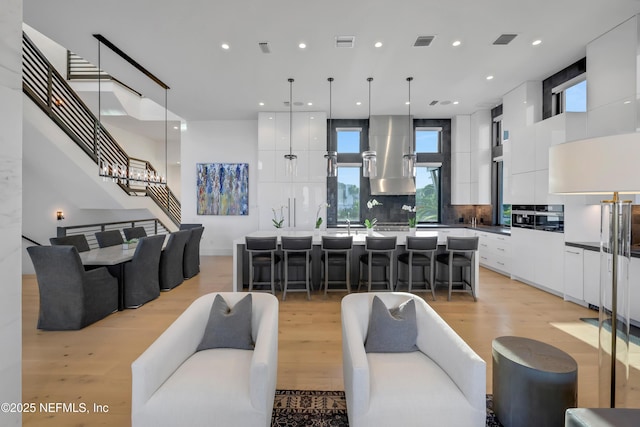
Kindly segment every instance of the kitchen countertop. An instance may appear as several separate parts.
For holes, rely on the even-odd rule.
[[[508,227],[500,226],[496,226],[480,225],[473,227],[469,224],[463,224],[458,223],[454,224],[427,224],[419,225],[417,228],[418,231],[423,231],[432,230],[440,228],[463,228],[475,230],[488,232],[496,234],[507,235],[511,235],[511,229]],[[329,227],[329,229],[340,229],[347,228],[346,225],[341,225],[337,227]],[[364,229],[364,227],[360,225],[352,225],[351,228],[354,229]],[[408,226],[406,231],[408,232]]]
[[[580,248],[591,251],[600,252],[600,242],[574,242],[566,241],[565,246]],[[631,252],[631,257],[640,258],[640,247],[637,245],[632,247]]]

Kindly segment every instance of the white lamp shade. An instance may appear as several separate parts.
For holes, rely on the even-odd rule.
[[[611,194],[615,192],[623,194],[640,193],[640,133],[613,135],[570,142],[557,145],[549,148],[549,192],[553,194]]]

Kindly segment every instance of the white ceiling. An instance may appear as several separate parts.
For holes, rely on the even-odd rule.
[[[199,1],[135,0],[112,0],[108,2],[92,0],[24,0],[24,22],[76,53],[97,64],[98,42],[91,34],[100,33],[170,86],[167,108],[186,120],[255,119],[259,111],[289,111],[282,103],[289,99],[288,77],[295,77],[293,102],[313,102],[313,106],[294,107],[294,111],[311,110],[329,111],[329,89],[327,77],[333,77],[333,117],[338,118],[365,118],[368,114],[367,77],[372,76],[371,114],[407,114],[408,76],[414,76],[411,90],[412,114],[419,118],[446,118],[495,106],[503,95],[524,81],[543,79],[585,56],[587,43],[640,11],[638,0],[395,0],[271,0]],[[102,47],[101,64],[103,69],[163,105],[164,95],[162,89]],[[355,35],[355,48],[335,48],[335,38],[339,35]],[[491,43],[503,32],[519,35],[507,46],[495,46]],[[436,35],[430,47],[413,47],[416,36]],[[458,105],[428,106],[432,100],[459,101]],[[257,42],[270,42],[272,54],[262,54]],[[219,47],[224,42],[232,46],[226,52]],[[309,46],[303,51],[296,46],[303,41]],[[535,38],[543,41],[538,47],[530,45]],[[459,39],[463,44],[454,48],[450,43]],[[383,42],[382,48],[373,48],[376,41]],[[485,80],[488,75],[496,76],[490,81]]]

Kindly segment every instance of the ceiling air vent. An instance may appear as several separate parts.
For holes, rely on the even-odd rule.
[[[260,49],[262,52],[263,53],[267,54],[271,53],[270,46],[268,42],[259,42],[258,44]]]
[[[517,37],[517,34],[501,34],[493,43],[493,45],[508,45],[511,41]]]
[[[425,47],[430,46],[435,37],[436,36],[419,36],[414,43],[413,47]]]
[[[438,100],[434,100],[432,101],[431,101],[429,105],[431,106],[435,106],[439,101]]]
[[[354,46],[355,37],[353,36],[336,36],[336,47],[339,48],[353,48]]]
[[[298,106],[298,107],[306,105],[303,103],[305,102],[298,101],[294,101],[293,104],[294,106]],[[283,105],[288,108],[290,104],[289,101],[285,101],[284,100]]]

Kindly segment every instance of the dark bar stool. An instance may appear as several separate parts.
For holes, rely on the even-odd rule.
[[[389,267],[389,277],[387,290],[392,291],[394,287],[393,274],[393,254],[396,248],[397,236],[387,237],[373,237],[367,236],[365,242],[365,250],[367,253],[360,255],[360,264],[368,266],[367,271],[368,291],[371,292],[372,284],[386,284],[386,268]],[[380,267],[384,268],[384,273],[381,281],[372,281],[372,271],[373,267]],[[358,291],[363,281],[363,269],[361,266],[360,271],[360,279]]]
[[[306,292],[308,300],[311,300],[310,289],[310,268],[311,258],[310,254],[312,249],[312,236],[298,237],[281,236],[281,246],[284,256],[284,281],[283,302],[286,298],[287,291],[292,292]],[[289,281],[289,267],[302,267],[304,270],[304,280],[293,281]],[[304,284],[305,288],[287,290],[289,284]]]
[[[446,246],[447,253],[437,255],[437,261],[448,266],[448,288],[449,286],[448,300],[451,300],[451,292],[466,292],[471,294],[476,302],[474,275],[475,258],[478,247],[478,237],[456,237],[448,236]],[[453,282],[453,267],[461,268],[461,280]],[[464,278],[464,268],[469,268],[470,278],[468,283]],[[458,285],[462,285],[462,289],[452,289],[454,284]]]
[[[253,237],[245,236],[245,245],[246,249],[249,253],[249,292],[253,291],[254,284],[260,285],[265,284],[270,284],[272,294],[275,295],[275,267],[281,262],[281,257],[276,253],[277,247],[277,237]],[[254,282],[255,267],[270,267],[270,282]]]
[[[353,244],[353,236],[322,236],[322,242],[321,246],[322,252],[321,259],[324,265],[323,269],[324,279],[324,294],[326,298],[327,292],[338,291],[351,291],[350,278],[350,257]],[[330,268],[344,267],[345,271],[345,281],[329,281],[329,275]],[[328,288],[331,283],[344,284],[345,288]]]
[[[407,236],[406,241],[406,248],[407,252],[399,255],[397,260],[401,263],[407,265],[408,269],[408,292],[413,292],[413,268],[418,267],[422,269],[424,280],[424,289],[414,289],[417,291],[431,291],[434,302],[436,300],[435,291],[435,262],[437,246],[437,236],[431,237],[423,237]],[[429,278],[427,279],[426,269],[429,268]],[[398,277],[398,285],[395,289],[398,290],[400,280]]]

